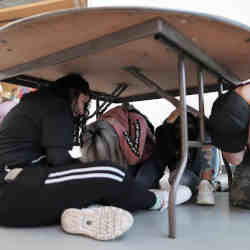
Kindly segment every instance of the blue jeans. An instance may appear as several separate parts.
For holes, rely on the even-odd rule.
[[[214,179],[218,175],[219,169],[219,156],[215,147],[210,148],[212,149],[207,150],[197,149],[197,152],[195,157],[193,161],[189,162],[188,161],[187,167],[180,182],[180,184],[188,186],[194,193],[197,191],[197,188],[201,180],[201,176],[203,172],[207,170],[212,169],[214,173],[213,178]],[[170,173],[170,183],[172,183],[177,173],[177,169],[176,169]]]

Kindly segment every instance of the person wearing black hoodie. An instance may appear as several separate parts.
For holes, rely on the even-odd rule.
[[[50,88],[42,88],[34,92],[24,95],[19,104],[14,107],[5,117],[0,126],[0,225],[17,227],[50,225],[59,223],[62,214],[62,225],[65,231],[70,232],[76,228],[71,226],[76,211],[78,217],[84,215],[87,222],[84,232],[78,232],[96,239],[105,240],[115,238],[125,232],[132,225],[133,219],[129,212],[115,207],[86,208],[83,213],[78,213],[80,208],[86,207],[110,193],[109,187],[120,182],[106,178],[107,172],[115,174],[111,175],[114,179],[123,180],[123,172],[116,174],[118,169],[110,166],[107,162],[99,163],[103,167],[95,168],[96,164],[83,164],[77,159],[72,158],[69,152],[73,146],[81,143],[80,138],[82,138],[79,132],[84,130],[85,123],[87,118],[90,99],[89,83],[78,74],[73,73],[58,79]],[[108,224],[102,231],[101,224]],[[96,186],[92,193],[89,188]],[[125,226],[121,219],[125,218]],[[90,233],[85,232],[91,227]],[[81,223],[80,217],[76,223]],[[120,218],[119,224],[116,218]]]
[[[50,88],[42,88],[39,90],[25,95],[17,106],[12,111],[7,114],[0,127],[0,166],[5,164],[9,169],[26,166],[40,161],[39,160],[45,159],[49,166],[55,166],[69,164],[75,162],[68,152],[74,144],[79,143],[79,125],[84,125],[88,110],[89,96],[89,87],[88,82],[76,74],[72,74],[59,79],[55,82],[54,86]]]

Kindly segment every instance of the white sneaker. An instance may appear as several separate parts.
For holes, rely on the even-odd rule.
[[[133,223],[133,216],[129,212],[122,209],[116,207],[106,206],[102,206],[100,207],[94,207],[83,209],[79,209],[71,208],[64,211],[61,217],[61,225],[64,231],[68,233],[74,234],[78,234],[86,236],[93,238],[97,240],[111,240],[116,238],[120,236],[129,230]]]
[[[220,175],[216,177],[215,184],[215,190],[221,192],[228,192],[229,190],[228,176],[225,174],[221,175]]]
[[[169,182],[169,173],[166,174],[165,173],[159,181],[159,185],[161,190],[165,190],[170,191],[171,187],[171,186]]]
[[[192,197],[192,193],[191,189],[187,186],[183,185],[179,185],[178,188],[176,198],[176,205],[182,204],[183,203],[187,201]]]
[[[188,187],[183,185],[179,185],[177,191],[175,204],[178,205],[183,203],[187,201],[191,198],[192,194],[191,189]],[[171,193],[167,190],[162,190],[153,189],[149,190],[151,191],[161,198],[162,200],[162,206],[160,210],[162,211],[166,209],[168,207],[169,199],[169,193]]]
[[[200,205],[215,205],[215,197],[214,193],[215,191],[213,185],[207,180],[202,180],[199,185],[198,190],[197,200],[196,203]]]

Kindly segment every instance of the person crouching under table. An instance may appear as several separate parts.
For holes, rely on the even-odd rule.
[[[250,93],[250,83],[238,86],[217,98],[213,105],[211,114],[209,120],[209,125],[212,139],[212,143],[220,149],[221,149],[224,159],[231,165],[237,166],[236,167],[230,192],[230,199],[231,205],[250,209],[250,159],[249,148],[250,142],[249,131],[249,115]]]

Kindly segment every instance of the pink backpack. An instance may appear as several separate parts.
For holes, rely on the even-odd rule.
[[[155,138],[152,129],[152,125],[150,126],[146,118],[138,111],[134,108],[127,107],[123,105],[121,105],[110,110],[103,114],[99,119],[103,119],[110,123],[117,133],[119,137],[120,144],[121,150],[127,160],[129,165],[134,165],[149,158],[152,153],[155,142]]]

